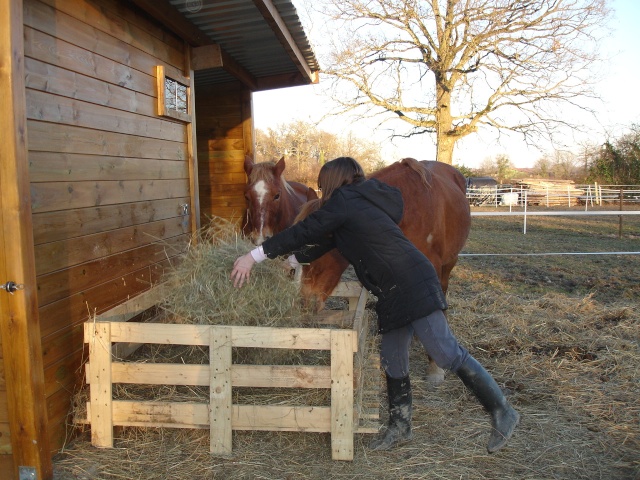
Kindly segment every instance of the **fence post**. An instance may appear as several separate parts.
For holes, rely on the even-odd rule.
[[[619,226],[618,237],[620,238],[622,237],[623,223],[623,216],[619,214]],[[619,210],[622,211],[623,209],[623,188],[620,188],[619,197]]]
[[[331,330],[331,337],[331,438],[332,460],[353,460],[354,450],[354,403],[353,392],[354,378],[353,355],[353,330]]]
[[[523,230],[523,234],[526,234],[527,213],[527,206],[528,202],[527,197],[527,192],[525,189],[524,204],[524,213],[523,217],[524,219]]]
[[[232,427],[231,423],[232,411],[232,383],[231,378],[232,356],[232,327],[226,326],[212,326],[210,330],[210,400],[209,409],[210,435],[210,452],[217,454],[232,454]]]
[[[91,411],[90,415],[91,429],[91,442],[93,446],[113,448],[113,415],[112,382],[111,322],[94,322],[91,326],[91,336],[89,341],[90,399]]]

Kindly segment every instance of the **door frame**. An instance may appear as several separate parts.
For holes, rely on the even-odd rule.
[[[13,478],[18,479],[21,472],[25,474],[34,472],[38,480],[52,478],[52,465],[50,443],[48,437],[46,400],[38,307],[30,197],[24,63],[23,0],[8,0],[0,11],[0,242],[0,286],[10,280],[24,287],[12,294],[0,289],[0,321],[11,447],[13,459]]]

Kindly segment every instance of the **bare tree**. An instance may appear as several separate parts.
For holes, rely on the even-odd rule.
[[[256,129],[256,161],[276,160],[284,156],[286,160],[286,179],[294,180],[310,185],[314,185],[321,166],[327,161],[339,156],[351,156],[357,159],[368,173],[384,166],[381,154],[381,146],[376,142],[359,138],[350,133],[345,136],[336,135],[319,129],[311,123],[298,120],[288,123],[279,125],[275,128],[270,128],[266,131]]]
[[[557,150],[553,153],[552,162],[552,172],[556,178],[564,180],[570,180],[574,179],[579,169],[578,157],[573,152],[562,150]]]
[[[609,13],[606,0],[325,0],[320,10],[335,20],[328,25],[334,33],[328,56],[324,61],[324,73],[332,77],[331,94],[339,106],[335,113],[351,112],[361,116],[379,117],[381,123],[395,117],[410,126],[402,136],[421,134],[435,135],[438,160],[451,164],[456,141],[485,127],[518,132],[529,142],[537,142],[542,138],[551,138],[560,125],[569,125],[566,114],[568,106],[581,108],[581,98],[595,96],[590,87],[593,81],[589,67],[598,59],[597,36]]]
[[[550,178],[552,170],[553,162],[549,155],[546,154],[537,159],[534,165],[534,168],[539,176],[543,178]]]

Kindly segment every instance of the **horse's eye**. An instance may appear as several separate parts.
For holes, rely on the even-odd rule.
[[[278,200],[280,198],[280,194],[279,192],[274,196],[274,200]]]

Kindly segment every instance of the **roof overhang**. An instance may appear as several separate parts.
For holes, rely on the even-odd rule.
[[[195,71],[195,85],[213,85],[238,80],[251,90],[256,91],[317,83],[319,66],[298,18],[296,10],[290,0],[130,0],[192,46],[192,67]]]

